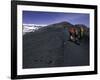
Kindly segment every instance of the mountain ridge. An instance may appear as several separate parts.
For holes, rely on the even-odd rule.
[[[72,27],[77,29],[80,30],[81,26],[83,28],[86,34],[89,34],[89,29],[86,25],[82,24],[76,24],[74,25],[66,21],[61,21],[63,22],[60,22],[48,25],[47,26],[41,27],[36,30],[33,31],[36,32],[41,32],[45,31],[43,32],[53,30],[53,31],[57,30],[61,30],[65,28],[70,29],[68,28],[72,28]]]

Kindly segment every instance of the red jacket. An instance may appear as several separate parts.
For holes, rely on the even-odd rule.
[[[76,29],[74,28],[70,28],[69,31],[71,33],[75,33],[76,31]]]

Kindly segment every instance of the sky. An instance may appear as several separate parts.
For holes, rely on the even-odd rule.
[[[47,25],[60,22],[65,21],[66,21],[74,25],[77,24],[83,24],[87,26],[88,28],[89,26],[89,18],[90,20],[89,16],[90,18],[89,14],[81,13],[69,13],[65,12],[67,13],[57,12],[46,12],[32,11],[23,11],[23,24],[32,24],[43,25]]]

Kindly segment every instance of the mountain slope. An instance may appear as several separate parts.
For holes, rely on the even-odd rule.
[[[89,36],[85,36],[83,40],[81,40],[80,45],[78,45],[73,42],[68,41],[69,39],[69,37],[68,28],[72,27],[76,27],[75,26],[67,22],[60,22],[62,23],[58,23],[50,25],[49,25],[46,27],[44,27],[34,32],[26,33],[28,34],[23,35],[23,68],[35,68],[48,67],[52,67],[69,66],[76,66],[89,65]],[[64,30],[65,28],[63,27],[67,27],[66,31],[66,35],[64,34]]]

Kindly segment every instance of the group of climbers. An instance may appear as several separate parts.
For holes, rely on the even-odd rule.
[[[82,38],[84,34],[84,30],[82,26],[80,29],[79,29],[72,27],[70,28],[69,29],[69,39],[74,42],[78,43],[81,38],[82,40]]]

